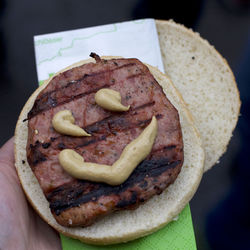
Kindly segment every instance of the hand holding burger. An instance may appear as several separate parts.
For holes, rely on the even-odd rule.
[[[33,249],[41,249],[54,250],[61,249],[60,239],[58,234],[46,223],[39,217],[35,211],[31,208],[26,199],[19,181],[14,164],[14,138],[12,138],[2,146],[0,150],[0,198],[1,202],[0,209],[1,226],[0,235],[0,249],[18,249],[22,250]]]

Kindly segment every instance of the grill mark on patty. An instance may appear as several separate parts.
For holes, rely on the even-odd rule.
[[[36,141],[35,145],[30,144],[30,152],[32,152],[32,153],[28,155],[28,161],[31,167],[34,168],[38,163],[46,161],[48,159],[45,156],[38,148],[41,147],[42,144],[38,141]]]
[[[127,80],[138,77],[144,75],[144,73],[142,72],[139,73],[130,75],[131,76],[126,77]]]
[[[46,104],[45,102],[45,105],[39,105],[43,108],[36,110],[36,107],[37,103],[35,103],[32,109],[28,114],[28,120],[34,117],[40,113],[45,111],[49,111],[51,109],[62,105],[76,100],[93,93],[98,91],[99,90],[103,88],[109,87],[111,85],[106,84],[102,86],[85,92],[71,97],[67,99],[64,101],[58,103],[57,100],[54,99],[50,97],[48,97],[48,100]],[[44,107],[42,106],[46,106]]]
[[[53,138],[50,142],[46,143],[41,143],[37,141],[34,145],[30,144],[30,153],[28,156],[28,160],[31,165],[32,163],[34,167],[39,163],[47,160],[46,156],[38,149],[41,148],[46,149],[52,145],[54,145],[58,142],[56,140],[65,138],[65,136],[59,136],[61,137]],[[105,130],[105,134],[98,136],[84,137],[82,138],[83,142],[73,147],[74,149],[83,148],[91,144],[98,143],[98,142],[106,140],[107,137],[115,135],[114,134],[111,128],[111,130]],[[150,123],[151,119],[146,119],[148,120],[140,121],[136,124],[128,124],[128,122],[124,122],[124,120],[116,122],[111,120],[114,126],[114,124],[118,126],[114,129],[121,132],[129,130],[135,127],[142,126],[146,126]],[[68,148],[73,148],[68,146],[67,146],[66,142],[62,141],[60,141],[57,146],[57,149],[62,150]],[[156,118],[161,120],[162,116],[162,115],[157,113]],[[91,130],[92,126],[88,127],[90,128],[86,127],[86,131],[89,133]],[[104,123],[103,119],[101,122]],[[93,125],[96,126],[96,124]],[[109,117],[112,118],[114,117]],[[119,116],[118,119],[119,121]]]
[[[36,100],[33,107],[28,114],[28,120],[34,117],[38,114],[44,111],[46,111],[61,105],[72,101],[80,98],[86,95],[90,94],[99,90],[99,89],[112,86],[115,82],[111,81],[111,84],[106,84],[100,87],[93,90],[88,91],[84,93],[78,94],[80,95],[70,97],[68,100],[63,102],[57,103],[57,100],[51,97],[51,94],[65,89],[75,84],[79,84],[82,81],[87,78],[95,77],[102,74],[107,74],[117,70],[135,65],[135,63],[128,63],[121,66],[116,67],[116,68],[103,71],[95,72],[91,74],[84,74],[84,76],[76,80],[72,80],[62,87],[49,92],[43,94],[40,98]],[[88,84],[85,81],[84,84]]]
[[[36,101],[38,101],[43,98],[49,95],[58,91],[69,87],[74,84],[78,83],[87,78],[95,77],[102,74],[109,73],[113,72],[113,71],[121,69],[121,68],[133,66],[136,64],[134,63],[129,63],[120,66],[116,65],[118,66],[116,68],[102,71],[96,72],[89,74],[85,74],[81,77],[75,80],[71,80],[71,81],[65,83],[65,85],[60,88],[58,88],[54,90],[47,92],[41,95],[39,99]],[[56,75],[55,80],[57,77]],[[58,76],[60,76],[59,74]]]
[[[152,118],[140,121],[138,123],[134,123],[133,126],[131,126],[129,125],[133,124],[126,119],[127,117],[137,115],[133,111],[137,110],[135,109],[129,114],[115,115],[107,117],[102,120],[85,127],[83,128],[89,133],[98,133],[98,131],[100,131],[103,126],[108,126],[108,129],[112,131],[113,130],[119,131],[123,129],[120,128],[126,127],[130,126],[131,127],[129,128],[138,127],[143,127],[148,124],[151,120]],[[142,105],[140,108],[144,108],[147,106],[155,105],[154,104],[154,102],[151,102],[146,105]],[[161,114],[156,114],[156,118],[159,119],[160,119],[164,116]]]
[[[144,178],[157,177],[169,169],[175,168],[182,164],[182,160],[178,160],[170,162],[168,158],[161,158],[156,160],[145,160],[139,164],[128,179],[124,183],[117,186],[111,186],[104,183],[95,183],[87,181],[81,180],[77,180],[77,189],[75,186],[71,187],[71,185],[64,185],[63,187],[59,187],[48,194],[47,193],[47,198],[49,201],[51,210],[58,216],[62,212],[68,209],[73,207],[77,207],[82,204],[92,201],[94,196],[96,201],[101,196],[119,195],[135,185],[146,182]],[[85,192],[84,189],[90,185],[88,192]],[[117,206],[123,207],[121,203]]]
[[[92,138],[94,139],[88,139],[83,143],[76,146],[75,145],[75,149],[80,148],[82,148],[88,146],[88,145],[96,143],[100,141],[106,140],[106,139],[108,135],[101,135],[103,136]]]
[[[115,123],[115,119],[119,119],[122,117],[126,117],[132,115],[132,116],[137,114],[136,111],[155,105],[155,101],[153,101],[141,105],[132,109],[127,112],[122,113],[117,115],[113,114],[99,121],[93,123],[87,126],[83,127],[82,127],[86,132],[91,133],[97,132],[98,128],[99,127],[108,122],[110,122]],[[65,135],[61,135],[57,137],[51,137],[48,143],[51,143],[63,137],[65,137]],[[159,119],[163,116],[159,114],[158,115],[157,113],[156,118]],[[146,121],[140,121],[142,123]],[[120,125],[124,125],[121,123],[120,121]],[[85,139],[84,137],[83,139]]]
[[[121,120],[117,122],[112,121],[112,126],[116,125],[119,126],[114,129],[114,127],[111,128],[110,124],[108,121],[106,125],[109,127],[109,131],[107,130],[105,130],[105,134],[98,137],[90,138],[83,139],[87,140],[82,144],[77,145],[75,148],[81,148],[97,142],[104,140],[109,136],[112,136],[117,134],[117,132],[114,134],[113,130],[117,131],[122,132],[132,129],[139,126],[144,127],[148,125],[150,123],[151,119],[146,119],[148,120],[140,121],[136,124],[132,124],[127,122],[123,120]],[[162,116],[161,114],[157,114],[156,117],[158,120],[162,118]],[[86,128],[86,130],[89,134],[90,133],[94,131],[90,129],[92,128]],[[97,132],[96,130],[95,132]]]
[[[130,199],[126,200],[128,199],[122,199],[116,204],[116,208],[123,209],[129,206],[134,205],[137,203],[138,193],[136,191],[132,191],[131,194],[131,195]]]
[[[83,74],[85,75],[75,80],[72,80],[66,83],[66,85],[65,85],[60,88],[54,89],[56,90],[49,91],[41,95],[39,99],[37,99],[37,101],[41,101],[43,99],[56,92],[60,90],[62,90],[71,86],[72,85],[77,83],[81,81],[90,76],[89,74]]]

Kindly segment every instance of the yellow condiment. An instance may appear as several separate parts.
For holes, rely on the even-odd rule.
[[[74,136],[92,136],[78,126],[74,124],[75,122],[75,120],[70,110],[62,110],[55,114],[52,120],[52,124],[55,130],[60,133],[62,134]]]
[[[122,183],[127,179],[138,164],[148,156],[152,149],[157,133],[157,119],[153,116],[151,123],[147,126],[139,136],[125,147],[120,157],[112,166],[87,162],[84,162],[84,158],[73,150],[69,149],[62,150],[59,155],[59,161],[64,170],[74,177],[80,179],[84,179],[97,182],[104,182],[111,185],[118,185]]]
[[[116,91],[111,89],[104,88],[97,91],[97,93],[95,95],[95,100],[98,105],[105,109],[112,111],[125,111],[129,110],[130,106],[125,107],[127,106],[122,105],[121,101],[121,97],[120,93]]]

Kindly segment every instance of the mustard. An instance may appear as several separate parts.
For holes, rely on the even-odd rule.
[[[62,110],[55,114],[52,120],[52,124],[55,130],[60,133],[62,134],[74,136],[92,136],[89,134],[84,130],[78,126],[74,124],[75,122],[75,120],[70,110]]]
[[[96,182],[103,182],[112,185],[118,185],[124,182],[130,175],[137,165],[147,157],[151,151],[157,134],[157,120],[154,115],[150,123],[137,138],[128,144],[124,149],[118,160],[111,166],[109,165],[93,163],[89,162],[85,162],[83,157],[79,154],[73,150],[69,149],[62,150],[59,155],[59,161],[64,170],[74,177],[80,179],[84,179]]]
[[[130,106],[125,107],[127,106],[122,105],[121,101],[121,97],[120,93],[116,91],[111,89],[104,88],[97,91],[97,93],[95,95],[95,102],[100,106],[105,109],[112,111],[125,111],[129,110]]]

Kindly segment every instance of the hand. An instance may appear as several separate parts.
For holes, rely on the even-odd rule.
[[[14,140],[12,137],[0,150],[0,226],[0,249],[15,249],[26,250],[33,249],[37,250],[42,249],[47,250],[52,249],[54,250],[61,249],[60,239],[58,234],[46,223],[41,219],[29,205],[22,190],[16,171],[14,164]]]

